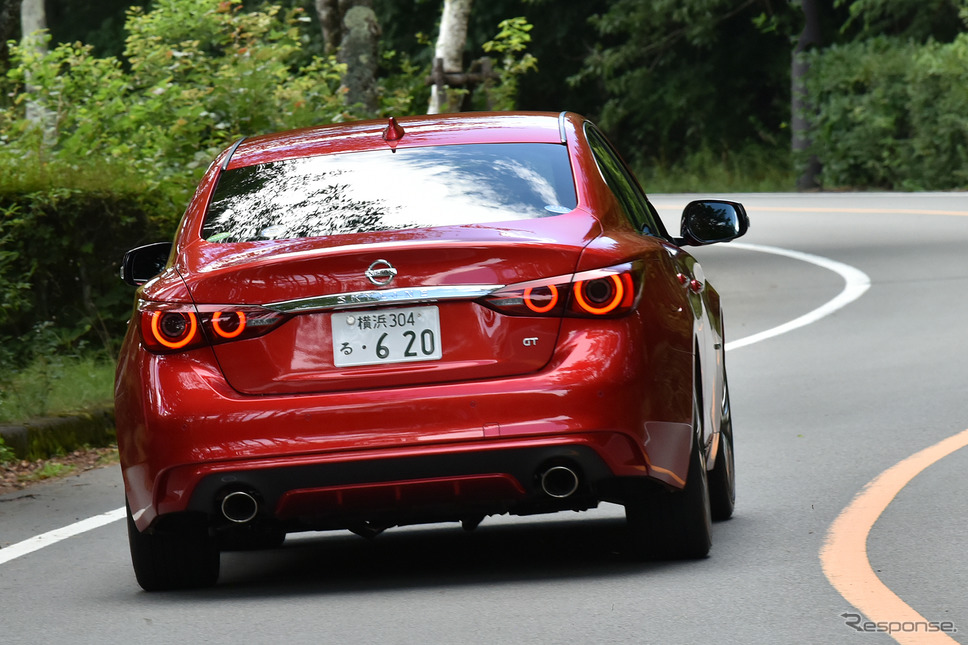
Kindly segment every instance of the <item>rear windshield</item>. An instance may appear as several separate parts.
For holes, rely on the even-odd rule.
[[[337,235],[341,234],[539,218],[573,210],[578,205],[566,147],[557,144],[517,143],[460,145],[336,154],[286,160],[229,170],[222,174],[212,197],[201,235],[209,242],[238,242]]]

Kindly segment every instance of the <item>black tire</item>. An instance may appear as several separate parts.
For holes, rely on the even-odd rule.
[[[728,520],[733,514],[735,503],[735,489],[734,446],[728,385],[724,383],[724,392],[723,405],[720,428],[719,450],[714,467],[708,474],[710,495],[711,514],[714,521]]]
[[[626,515],[634,553],[672,559],[699,559],[707,556],[711,547],[711,515],[709,489],[701,443],[694,441],[685,488],[679,491],[668,491],[648,486],[649,482],[631,482],[626,497]]]
[[[139,532],[126,503],[128,536],[132,563],[138,583],[146,591],[155,591],[207,587],[215,584],[219,576],[220,558],[216,541],[209,534],[206,526],[188,523],[162,532],[145,533]]]

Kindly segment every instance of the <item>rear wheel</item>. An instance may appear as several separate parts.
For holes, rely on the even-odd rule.
[[[668,491],[648,486],[649,482],[633,482],[626,499],[626,516],[634,550],[643,555],[652,554],[659,557],[686,559],[697,559],[707,556],[711,546],[711,514],[709,489],[701,442],[694,441],[685,488],[679,491]],[[697,411],[696,418],[701,419]]]
[[[219,550],[215,539],[210,536],[206,526],[187,522],[176,527],[171,527],[164,531],[149,533],[139,531],[126,504],[128,537],[132,563],[139,584],[145,591],[154,591],[213,586],[218,579],[220,564]]]
[[[714,467],[708,474],[712,520],[719,521],[729,519],[733,513],[735,501],[735,483],[733,437],[728,385],[724,384],[724,393],[719,442],[719,449]]]

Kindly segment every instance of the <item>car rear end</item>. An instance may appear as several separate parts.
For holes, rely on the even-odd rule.
[[[692,426],[668,410],[687,408],[680,383],[692,380],[691,357],[669,340],[669,327],[681,324],[682,312],[655,312],[641,303],[648,282],[667,271],[668,253],[659,242],[637,242],[639,254],[619,253],[583,187],[575,187],[574,150],[565,134],[574,130],[563,118],[524,115],[516,125],[503,131],[443,120],[403,122],[403,138],[390,136],[374,123],[247,141],[213,164],[179,230],[172,265],[142,288],[118,368],[117,415],[122,464],[133,521],[141,531],[187,513],[219,531],[262,525],[294,530],[346,528],[362,532],[405,523],[453,520],[475,523],[488,514],[583,509],[620,496],[619,478],[646,476],[681,487]]]

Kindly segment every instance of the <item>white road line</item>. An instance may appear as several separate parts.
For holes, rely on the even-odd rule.
[[[871,285],[867,275],[854,267],[823,257],[776,247],[732,242],[730,247],[784,256],[810,263],[834,271],[845,279],[846,285],[843,291],[831,301],[801,317],[779,326],[726,344],[726,351],[743,347],[772,338],[810,324],[819,320],[859,298]],[[66,539],[122,519],[127,511],[122,507],[28,539],[0,550],[0,565]]]
[[[810,263],[837,273],[845,279],[845,287],[838,296],[812,311],[789,322],[750,336],[726,343],[726,351],[740,348],[772,338],[816,322],[860,298],[870,288],[870,278],[863,272],[852,266],[823,257],[778,247],[731,242],[730,247],[779,255]]]
[[[126,513],[123,507],[106,513],[85,519],[62,528],[53,530],[30,538],[0,550],[0,565],[71,537],[100,527],[124,518]]]

